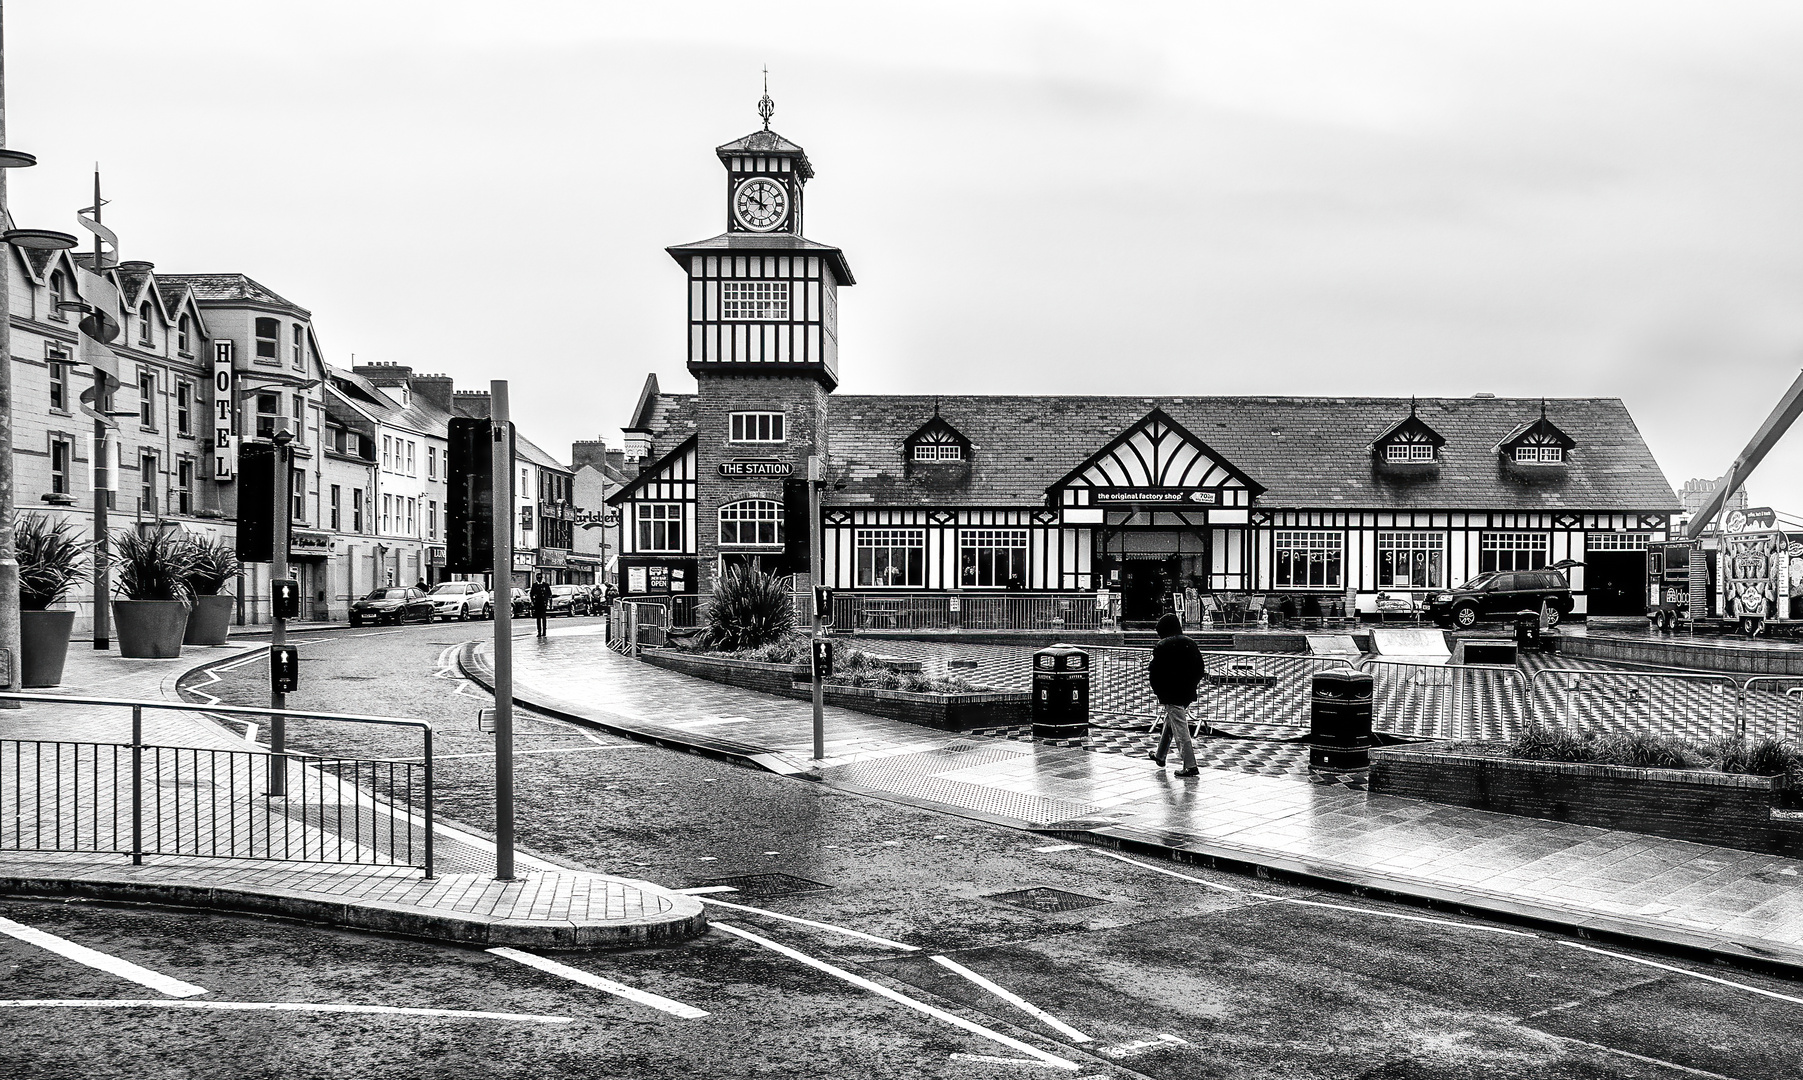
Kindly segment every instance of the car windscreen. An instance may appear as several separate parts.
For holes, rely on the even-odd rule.
[[[431,590],[432,595],[455,595],[466,594],[475,590],[469,583],[461,582],[453,582],[451,583],[444,583]]]
[[[374,589],[363,598],[369,600],[381,600],[385,599],[394,600],[406,599],[407,590],[400,588]]]
[[[1491,589],[1496,581],[1503,575],[1493,572],[1479,575],[1479,576],[1470,580],[1463,588],[1469,591],[1486,591]]]

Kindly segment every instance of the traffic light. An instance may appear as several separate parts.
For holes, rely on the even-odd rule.
[[[447,542],[447,571],[454,573],[487,573],[494,570],[493,532],[494,526],[493,457],[493,425],[488,418],[452,417],[449,422],[447,457],[448,498],[446,512]]]
[[[247,562],[273,562],[273,548],[277,455],[275,446],[264,442],[246,442],[241,445],[238,458],[236,552],[241,560]],[[289,500],[283,499],[283,506],[287,507]]]
[[[298,687],[298,648],[292,645],[272,646],[270,653],[270,675],[272,692],[279,693],[294,692]]]
[[[801,575],[807,574],[811,571],[809,543],[811,532],[808,480],[791,477],[783,481],[783,502],[785,541],[785,550],[774,572]]]
[[[298,582],[292,579],[280,579],[271,582],[274,617],[285,619],[294,619],[300,616],[300,598]]]

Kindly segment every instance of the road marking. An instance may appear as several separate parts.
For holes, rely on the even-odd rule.
[[[1040,853],[1052,853],[1078,849],[1085,846],[1077,844],[1059,844],[1055,845],[1044,846],[1033,848],[1034,851]],[[935,837],[935,839],[941,839],[941,837]]]
[[[682,889],[677,891],[684,894],[697,896],[709,894],[738,892],[736,887],[724,885],[706,886]],[[703,857],[707,859],[712,857]]]
[[[729,924],[716,922],[712,924],[714,928],[742,938],[842,980],[865,989],[929,1016],[1028,1055],[1035,1059],[1053,1066],[1075,1072],[1080,1068],[1077,1063],[1042,1050],[1029,1044],[917,1000],[880,984]]]
[[[705,903],[766,916],[856,938],[906,952],[920,951],[917,947],[845,928],[794,916],[716,899],[707,895],[697,895],[697,899]]]
[[[685,1019],[696,1019],[708,1016],[708,1012],[649,992],[640,990],[534,954],[510,948],[490,948],[488,952],[633,1002]]]
[[[1646,1064],[1666,1068],[1689,1075],[1707,1078],[1711,1080],[1735,1080],[1725,1075],[1635,1053],[1614,1047],[1571,1037],[1531,1029],[1556,1041],[1584,1046],[1625,1057]]]
[[[288,1011],[334,1013],[364,1013],[514,1021],[550,1024],[571,1023],[573,1018],[547,1015],[352,1004],[324,1004],[281,1002],[238,1002],[147,999],[0,999],[0,1008],[168,1008],[237,1011]]]
[[[1783,1001],[1803,1005],[1803,997],[1792,996],[1698,972],[1688,970],[1650,960],[1610,951],[1570,941],[1560,941],[1559,944],[1569,947],[1703,980]]]
[[[1101,1054],[1114,1058],[1129,1057],[1146,1050],[1177,1045],[1190,1045],[1186,1040],[1168,1033],[1160,1033],[1153,1039],[1134,1042],[1100,1049]]]
[[[1095,854],[1113,859],[1136,867],[1205,886],[1220,891],[1232,893],[1240,893],[1244,891],[1235,887],[1218,884],[1168,869],[1134,860],[1110,851],[1096,849],[1092,849]]]
[[[1057,1066],[1031,1059],[1013,1058],[989,1055],[958,1053],[953,1053],[948,1056],[952,1060],[957,1060],[995,1064],[1019,1065],[1040,1068]]]
[[[535,750],[514,750],[513,756],[521,756],[581,752],[590,752],[602,750],[642,750],[654,748],[649,744],[627,744],[623,745],[595,745]],[[494,757],[494,751],[453,754],[434,755],[434,762],[459,759],[489,757]]]
[[[0,917],[0,932],[24,942],[58,954],[68,959],[176,998],[187,998],[209,992],[205,988],[167,976],[123,959],[90,948],[49,933]]]
[[[1092,1041],[1090,1037],[981,975],[963,966],[943,955],[934,955],[929,958],[941,966],[956,973],[1026,1013],[1040,1020],[1077,1043]]]
[[[368,638],[378,636],[392,636],[402,633],[402,630],[396,630],[363,634],[352,634],[347,636],[353,638]]]

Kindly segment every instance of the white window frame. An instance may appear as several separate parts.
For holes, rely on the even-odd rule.
[[[1550,533],[1537,531],[1506,530],[1481,533],[1479,572],[1533,572],[1547,569],[1550,555]],[[1504,555],[1509,557],[1505,566]]]
[[[926,530],[922,528],[892,527],[854,529],[854,562],[857,588],[921,589],[925,587],[925,566]],[[901,553],[901,563],[897,563],[897,553]]]
[[[683,551],[685,529],[684,504],[679,502],[639,502],[634,504],[634,551],[679,553]]]
[[[1649,551],[1653,533],[1645,531],[1594,531],[1586,533],[1586,551]]]
[[[1030,547],[1030,530],[1022,528],[959,529],[959,556],[958,587],[962,589],[1006,588],[1011,577],[1018,576],[1024,585],[1028,575],[1028,555]]]
[[[1419,530],[1378,531],[1376,542],[1376,584],[1378,589],[1444,589],[1447,583],[1447,535],[1443,532]]]
[[[728,440],[733,443],[747,443],[778,444],[786,442],[786,431],[785,414],[779,411],[747,411],[730,413]]]
[[[1434,445],[1430,442],[1392,442],[1385,447],[1385,461],[1395,463],[1410,463],[1431,462],[1435,460]]]
[[[784,546],[786,537],[784,508],[780,502],[764,499],[748,499],[726,504],[719,508],[719,547],[736,549],[755,548],[767,549]],[[748,528],[753,539],[744,539]],[[767,532],[770,538],[764,538]]]
[[[720,282],[722,321],[788,321],[790,308],[790,283],[786,281],[768,280],[735,280]]]
[[[963,447],[956,442],[938,443],[921,442],[914,445],[912,456],[913,460],[923,462],[963,461]]]
[[[1283,529],[1273,532],[1272,551],[1272,572],[1273,588],[1292,590],[1339,590],[1344,588],[1345,574],[1345,535],[1341,530]],[[1297,580],[1297,553],[1304,555],[1302,580]],[[1319,575],[1315,574],[1316,564],[1314,553],[1319,553]]]
[[[1514,448],[1513,459],[1518,463],[1555,464],[1564,463],[1563,448],[1556,445],[1521,445]]]

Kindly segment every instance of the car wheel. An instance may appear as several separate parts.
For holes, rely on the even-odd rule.
[[[471,617],[468,605],[467,604],[460,606],[459,613],[459,621],[469,621]]]
[[[1562,621],[1564,614],[1558,606],[1554,605],[1548,605],[1546,617],[1547,628],[1557,627]]]
[[[362,621],[357,615],[352,615],[349,620],[350,627],[355,628],[360,628],[362,625]]]
[[[492,604],[487,604],[484,609],[481,617],[485,620],[492,620],[494,616],[494,610]]]
[[[1452,614],[1452,619],[1457,628],[1468,629],[1476,623],[1478,616],[1476,606],[1465,604],[1454,608]]]

